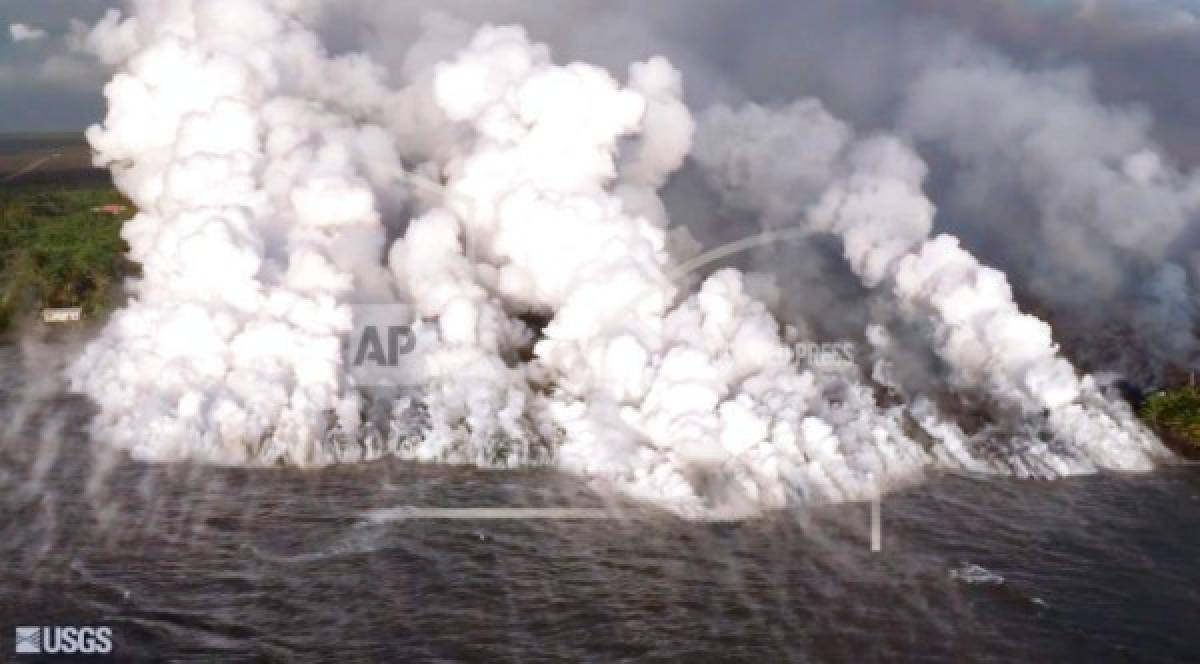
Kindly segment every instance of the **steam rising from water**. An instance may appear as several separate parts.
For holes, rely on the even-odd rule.
[[[462,45],[462,27],[436,19],[412,52],[406,87],[392,88],[387,72],[360,55],[329,56],[311,28],[319,7],[305,0],[144,1],[125,20],[110,15],[89,38],[120,72],[108,86],[109,116],[88,138],[140,212],[124,231],[145,276],[133,284],[132,299],[68,371],[74,388],[97,402],[96,435],[145,459],[318,464],[394,455],[413,459],[503,467],[550,462],[606,488],[696,517],[740,515],[797,502],[860,499],[917,478],[930,465],[1048,477],[1100,468],[1144,469],[1165,452],[1130,414],[1060,356],[1046,324],[1018,311],[1004,274],[981,265],[950,236],[930,237],[935,208],[921,191],[926,165],[900,138],[884,135],[860,137],[812,100],[780,110],[714,108],[701,116],[697,149],[680,73],[659,56],[631,65],[624,82],[587,63],[558,64],[519,28],[484,26]],[[754,281],[731,269],[718,270],[689,292],[673,280],[677,237],[657,192],[690,153],[731,202],[761,214],[768,225],[797,225],[838,238],[853,272],[888,303],[896,319],[919,329],[945,372],[939,395],[850,366],[834,370],[812,366],[790,346],[808,338],[803,320],[781,326]],[[340,352],[357,303],[411,305],[425,348],[414,391],[383,401],[354,382]],[[865,331],[879,359],[900,353],[884,316]],[[410,173],[439,179],[447,195],[430,203],[408,194]],[[962,400],[986,412],[987,427],[963,427],[956,420]]]
[[[1135,468],[1147,466],[1158,443],[1138,425],[1127,408],[1103,398],[1092,377],[1081,378],[1057,350],[1049,325],[1019,311],[1004,273],[981,265],[948,234],[930,238],[935,207],[920,191],[927,170],[917,155],[895,137],[880,135],[851,142],[851,132],[810,99],[775,114],[753,106],[738,112],[719,107],[710,113],[698,159],[708,166],[715,184],[741,204],[760,207],[769,221],[799,217],[842,238],[847,261],[868,287],[888,287],[903,316],[921,324],[934,351],[945,366],[947,384],[955,390],[980,395],[984,406],[1003,418],[1018,418],[1043,434],[1054,446],[1035,444],[1025,453],[1057,474],[1102,467]],[[819,145],[824,164],[782,169],[757,191],[746,192],[732,177],[771,170],[785,152],[777,140],[740,140],[761,125],[769,127],[762,135],[805,145]],[[803,192],[814,192],[821,177],[834,180],[817,201],[805,200]],[[874,337],[886,346],[886,333],[877,330]],[[956,451],[962,451],[959,439],[950,441]]]

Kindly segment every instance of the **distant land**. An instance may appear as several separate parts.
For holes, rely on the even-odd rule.
[[[91,150],[81,132],[64,133],[0,133],[0,186],[22,184],[69,184],[108,185],[111,181],[108,170],[95,168],[92,163]]]

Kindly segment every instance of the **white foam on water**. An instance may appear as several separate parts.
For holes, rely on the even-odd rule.
[[[1000,585],[1006,582],[1004,577],[978,565],[969,563],[950,571],[950,577],[955,580],[971,585]],[[1035,598],[1034,601],[1043,604],[1045,603]]]

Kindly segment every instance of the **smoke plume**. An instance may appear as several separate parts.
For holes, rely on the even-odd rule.
[[[132,283],[130,300],[68,370],[73,388],[96,402],[95,436],[145,459],[312,465],[395,456],[422,461],[501,467],[552,463],[598,487],[695,517],[740,516],[791,504],[870,498],[939,466],[1044,477],[1101,469],[1144,470],[1166,453],[1125,406],[1063,358],[1046,323],[1020,312],[1005,274],[981,264],[952,235],[934,235],[935,207],[923,190],[928,167],[908,143],[890,134],[859,134],[813,98],[782,106],[715,106],[694,117],[685,100],[686,75],[661,56],[640,57],[621,72],[581,62],[563,63],[519,26],[469,25],[433,14],[398,65],[386,67],[359,51],[327,51],[318,33],[321,5],[307,0],[138,0],[127,15],[109,14],[86,39],[119,72],[106,88],[109,114],[87,137],[139,211],[124,233],[144,274]],[[729,267],[688,282],[687,219],[672,218],[662,192],[689,159],[724,205],[773,229],[790,227],[836,239],[850,274],[870,297],[861,334],[872,356],[830,367],[806,349],[817,342],[812,321],[780,319],[779,288]],[[1089,181],[1057,182],[1065,163],[1045,156],[1047,208],[1121,184],[1112,206],[1152,214],[1163,233],[1176,232],[1193,205],[1189,180],[1152,151],[1139,151],[1115,169],[1104,166],[1144,139],[1134,121],[1120,145],[1098,155]],[[397,304],[411,309],[421,354],[401,393],[381,395],[354,379],[341,348],[364,304]],[[1093,241],[1114,252],[1140,249],[1107,217]],[[934,111],[913,103],[903,117],[918,138]],[[1007,148],[967,136],[959,158]],[[888,373],[917,355],[933,359],[919,372]],[[1170,270],[1154,283],[1161,298],[1181,284]],[[1080,226],[1084,222],[1046,215],[1041,223]],[[966,410],[982,412],[981,424],[963,422]],[[821,290],[821,283],[795,283],[788,290]]]

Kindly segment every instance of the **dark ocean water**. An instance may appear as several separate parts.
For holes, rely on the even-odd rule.
[[[552,471],[492,472],[391,462],[310,471],[229,469],[137,464],[88,440],[82,403],[60,399],[44,405],[22,427],[0,440],[0,661],[44,661],[12,654],[17,625],[104,625],[112,627],[116,661],[278,661],[1200,661],[1200,467],[1183,466],[1137,476],[1104,475],[1049,483],[939,476],[883,502],[883,552],[869,550],[869,506],[854,504],[797,510],[739,524],[688,523],[646,507],[622,506],[611,520],[369,520],[367,510],[397,507],[601,507],[602,502],[575,479]]]

